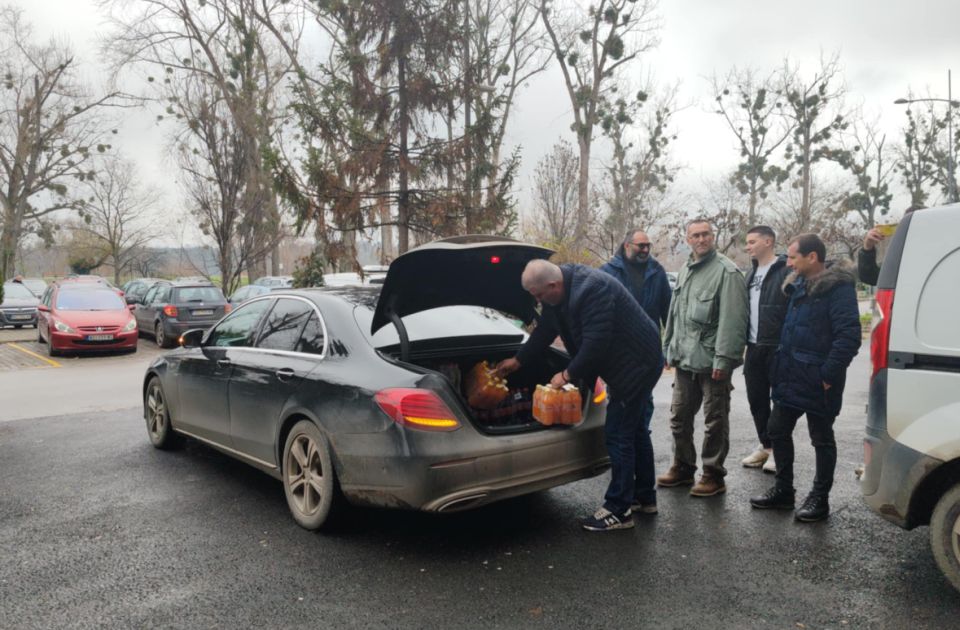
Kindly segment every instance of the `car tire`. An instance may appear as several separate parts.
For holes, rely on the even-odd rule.
[[[40,344],[45,344],[46,342],[40,331],[38,324],[37,327],[37,343]]]
[[[163,326],[161,322],[157,322],[155,326],[154,333],[156,342],[159,347],[164,348],[168,348],[172,347],[169,340],[164,331]]]
[[[342,500],[340,496],[328,440],[313,422],[304,420],[297,423],[288,434],[282,454],[281,475],[288,506],[296,522],[306,530],[316,530],[331,522],[342,509]]]
[[[46,344],[47,348],[47,353],[49,357],[56,357],[60,355],[60,351],[59,351],[54,348],[52,339],[48,339]]]
[[[172,429],[166,398],[159,377],[153,377],[146,388],[144,398],[144,416],[149,439],[155,448],[163,450],[172,450],[180,447],[184,439]]]
[[[931,517],[930,528],[930,538],[932,551],[938,566],[954,588],[960,591],[960,484],[957,484],[945,493],[938,502]]]

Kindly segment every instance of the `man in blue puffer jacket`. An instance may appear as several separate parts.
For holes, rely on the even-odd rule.
[[[792,239],[787,252],[788,264],[794,271],[785,279],[784,290],[790,299],[780,341],[771,371],[773,409],[768,428],[777,468],[775,486],[762,495],[750,499],[754,508],[794,509],[793,467],[794,455],[792,434],[799,417],[806,414],[811,441],[816,451],[816,472],[812,490],[795,515],[798,521],[820,521],[829,515],[828,495],[832,486],[837,455],[833,424],[841,408],[846,371],[862,342],[853,266],[837,264],[828,267],[824,264],[825,246],[816,234],[804,234]]]
[[[671,291],[666,273],[663,267],[651,254],[651,243],[646,233],[641,230],[632,230],[627,233],[624,241],[613,258],[602,266],[600,270],[612,275],[626,287],[654,323],[661,327],[665,325],[669,314]]]

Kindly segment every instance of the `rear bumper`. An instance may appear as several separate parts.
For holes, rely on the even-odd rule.
[[[7,326],[18,326],[25,325],[32,326],[37,324],[37,311],[35,310],[31,312],[10,312],[0,311],[0,327]]]
[[[411,451],[410,456],[369,457],[372,452],[397,451],[394,430],[374,435],[356,436],[356,440],[336,445],[336,452],[341,465],[341,487],[346,497],[354,504],[381,507],[405,508],[434,512],[455,512],[481,506],[504,499],[554,487],[603,473],[611,466],[604,442],[603,414],[600,410],[599,417],[574,428],[559,428],[500,438],[464,433],[462,443],[455,445],[445,438],[446,447],[417,454],[417,443],[436,441],[437,435],[420,435],[404,441]]]
[[[868,427],[864,441],[865,463],[864,473],[861,479],[861,486],[867,505],[874,511],[889,521],[905,529],[911,529],[916,525],[910,513],[910,505],[916,489],[925,478],[944,462],[909,448],[891,438],[885,430]]]
[[[49,342],[54,350],[73,352],[101,352],[136,349],[137,345],[138,331],[135,329],[129,332],[114,333],[114,339],[109,341],[87,341],[87,335],[81,334],[70,334],[51,331]]]
[[[163,319],[162,324],[166,335],[171,338],[178,337],[188,330],[197,329],[201,329],[206,330],[216,324],[219,319],[203,320],[191,321],[185,322],[177,320],[167,319]]]

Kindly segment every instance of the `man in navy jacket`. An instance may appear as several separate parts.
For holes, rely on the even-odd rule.
[[[841,409],[846,370],[861,345],[861,330],[855,286],[855,276],[851,266],[839,264],[825,266],[825,246],[816,234],[804,234],[792,239],[787,253],[788,265],[794,270],[783,285],[789,300],[778,349],[771,372],[773,408],[768,428],[776,462],[776,484],[764,494],[750,499],[754,508],[794,509],[793,467],[794,455],[792,434],[799,417],[806,414],[811,441],[816,451],[816,472],[812,490],[795,515],[799,521],[819,521],[829,516],[828,496],[832,486],[837,455],[833,424]]]
[[[633,527],[632,505],[656,505],[653,452],[648,432],[640,431],[644,404],[662,372],[663,360],[657,327],[623,286],[609,275],[583,265],[569,264],[559,266],[538,258],[527,264],[521,279],[523,286],[542,306],[542,314],[531,336],[514,358],[504,360],[497,366],[500,374],[510,374],[544,351],[559,334],[571,357],[568,367],[552,377],[551,386],[560,387],[569,382],[593,383],[598,376],[606,382],[609,392],[605,430],[607,447],[611,460],[611,478],[603,506],[581,524],[590,531],[605,531]]]

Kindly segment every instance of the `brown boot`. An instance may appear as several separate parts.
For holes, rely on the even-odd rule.
[[[667,472],[657,477],[656,482],[659,487],[674,487],[684,485],[690,485],[694,483],[694,473],[696,469],[690,469],[675,461]]]
[[[701,497],[707,497],[717,495],[725,492],[726,488],[723,478],[719,478],[703,474],[690,491],[690,496]]]

